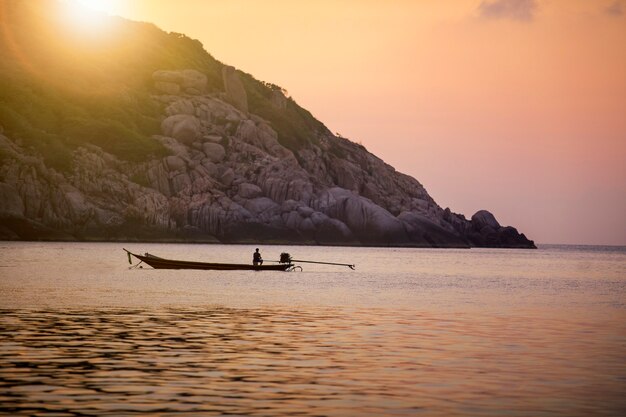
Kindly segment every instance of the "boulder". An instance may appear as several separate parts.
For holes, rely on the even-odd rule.
[[[202,73],[196,70],[190,69],[181,70],[174,71],[160,70],[154,72],[152,76],[155,83],[155,88],[159,91],[163,92],[167,94],[177,95],[181,92],[193,95],[198,95],[202,94],[206,91],[207,77]]]
[[[273,90],[270,96],[270,103],[276,108],[280,110],[282,110],[286,109],[287,105],[287,100],[285,96],[282,92],[277,90]]]
[[[192,184],[190,176],[185,172],[179,172],[174,175],[171,179],[171,187],[173,195],[177,195],[181,193],[188,194],[190,193],[192,188]]]
[[[263,194],[261,188],[254,184],[248,183],[240,183],[239,186],[238,195],[245,199],[251,199],[259,197]]]
[[[231,104],[216,98],[205,98],[202,99],[202,104],[200,108],[204,111],[204,119],[216,125],[223,125],[225,122],[230,121],[238,122],[247,118],[246,114],[239,110]]]
[[[291,172],[287,171],[284,176],[272,176],[261,179],[259,183],[263,191],[263,193],[273,200],[281,203],[286,200],[293,200],[307,202],[312,194],[312,187],[311,183],[301,178],[296,178],[296,172]]]
[[[297,210],[298,214],[304,218],[307,218],[314,214],[316,212],[311,207],[305,206],[299,206]]]
[[[216,143],[209,142],[205,142],[202,146],[203,151],[206,155],[209,160],[215,163],[219,162],[223,160],[225,156],[225,152],[224,147]]]
[[[312,216],[306,219],[304,223],[309,221],[314,225],[315,229],[314,237],[315,241],[321,244],[350,243],[355,244],[357,241],[349,227],[344,223],[337,219],[331,218],[320,212],[315,212]]]
[[[260,148],[262,146],[259,140],[258,135],[258,130],[255,124],[252,120],[243,120],[239,125],[236,132],[235,136],[240,139],[244,142],[249,144]]]
[[[189,152],[190,150],[188,146],[182,143],[178,140],[172,137],[156,135],[154,135],[153,138],[163,144],[168,150],[171,154],[178,156],[185,160],[191,159]]]
[[[231,168],[227,168],[221,175],[219,179],[220,182],[227,187],[230,187],[233,182],[235,177],[235,173],[233,169]]]
[[[471,219],[472,224],[475,230],[480,230],[487,226],[491,227],[491,228],[496,230],[501,227],[495,218],[493,214],[486,210],[480,210],[473,215]]]
[[[243,205],[249,212],[259,215],[259,214],[267,212],[280,212],[280,207],[275,202],[268,198],[264,197],[258,197],[246,201]]]
[[[59,190],[62,192],[73,223],[83,223],[93,213],[89,204],[88,204],[80,190],[69,184],[64,183],[59,186]]]
[[[192,198],[197,195],[201,195],[205,193],[210,193],[214,188],[215,190],[216,185],[207,169],[202,165],[198,165],[189,173],[192,184]]]
[[[256,123],[251,119],[241,121],[235,134],[236,137],[246,143],[254,146],[265,151],[271,155],[284,159],[292,160],[295,164],[295,158],[292,152],[280,145],[278,141],[278,135],[275,130],[270,127],[265,121]]]
[[[202,159],[201,163],[204,168],[208,174],[210,176],[214,178],[218,176],[219,176],[219,169],[217,165],[209,159]]]
[[[247,94],[243,84],[237,73],[235,68],[231,66],[224,66],[222,70],[222,75],[227,101],[229,102],[238,109],[246,113],[248,112]]]
[[[171,189],[169,185],[169,178],[167,169],[165,167],[165,163],[157,163],[155,160],[149,167],[146,171],[146,175],[150,187],[158,191],[162,194],[167,197],[171,196]]]
[[[503,228],[491,213],[485,210],[481,210],[472,216],[471,221],[471,229],[464,231],[465,236],[473,246],[484,247],[498,247],[521,248],[536,248],[534,242],[526,238],[525,234],[520,234],[515,228],[508,226]]]
[[[199,138],[201,126],[200,121],[195,116],[184,114],[177,114],[166,118],[161,124],[161,128],[164,135],[172,137],[186,144],[190,144]]]
[[[464,239],[440,226],[425,216],[415,212],[403,212],[397,217],[404,225],[411,243],[417,246],[432,247],[470,247]]]
[[[191,115],[195,115],[195,110],[194,105],[192,101],[187,99],[182,99],[174,102],[169,105],[166,109],[166,114],[170,116],[175,115],[182,114]]]
[[[331,168],[334,174],[335,182],[339,187],[354,191],[359,191],[361,181],[361,169],[351,162],[344,159],[336,158],[332,158]]]
[[[186,169],[186,165],[184,160],[180,157],[175,155],[170,155],[172,156],[169,156],[164,159],[164,163],[168,171],[173,172],[184,172]]]
[[[337,219],[344,223],[361,242],[369,244],[375,243],[395,245],[408,243],[409,241],[403,223],[386,210],[367,199],[359,196],[350,191],[337,187],[333,187],[323,192],[320,198],[313,202],[317,209],[332,218]]]
[[[197,91],[197,93],[201,93],[205,91],[207,82],[207,77],[202,73],[196,70],[190,69],[186,69],[181,71],[181,79],[182,77],[181,86],[185,89],[193,89]]]

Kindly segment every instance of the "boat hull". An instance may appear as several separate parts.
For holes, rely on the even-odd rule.
[[[145,256],[128,252],[133,256],[152,267],[156,269],[184,269],[207,270],[244,270],[267,271],[286,271],[294,265],[288,264],[257,265],[247,264],[210,263],[204,262],[186,261],[166,259],[150,255]]]

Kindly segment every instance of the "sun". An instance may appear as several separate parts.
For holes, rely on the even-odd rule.
[[[103,12],[107,14],[114,14],[115,10],[115,3],[117,3],[113,1],[101,0],[66,0],[66,2],[76,7],[98,12]]]
[[[106,28],[109,16],[114,13],[114,2],[102,0],[65,0],[62,4],[64,17],[68,25],[73,29],[86,33],[96,33],[106,31]]]

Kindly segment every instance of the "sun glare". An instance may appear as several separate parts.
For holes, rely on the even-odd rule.
[[[106,30],[108,18],[112,11],[109,2],[102,0],[66,0],[64,3],[64,14],[68,23],[72,28],[88,33],[97,33]]]
[[[113,11],[111,8],[112,2],[104,0],[73,0],[73,2],[78,4],[84,7],[95,11],[104,12],[110,15]]]

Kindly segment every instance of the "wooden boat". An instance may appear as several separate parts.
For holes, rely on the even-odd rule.
[[[172,260],[159,257],[147,253],[144,255],[139,255],[124,249],[128,255],[129,261],[132,265],[131,255],[136,258],[152,267],[156,269],[187,269],[210,270],[244,270],[267,271],[289,271],[294,269],[295,267],[291,262],[285,263],[260,265],[246,264],[213,263],[192,261]]]
[[[212,270],[252,270],[261,271],[265,270],[276,271],[302,271],[302,267],[292,262],[343,266],[347,266],[354,271],[356,265],[350,264],[292,259],[290,253],[280,253],[280,261],[276,264],[257,265],[249,264],[207,263],[209,262],[186,261],[166,259],[146,253],[143,255],[136,254],[122,248],[127,253],[129,262],[132,266],[132,261],[131,257],[134,257],[141,262],[133,267],[138,267],[141,263],[145,263],[156,269],[189,269]]]

